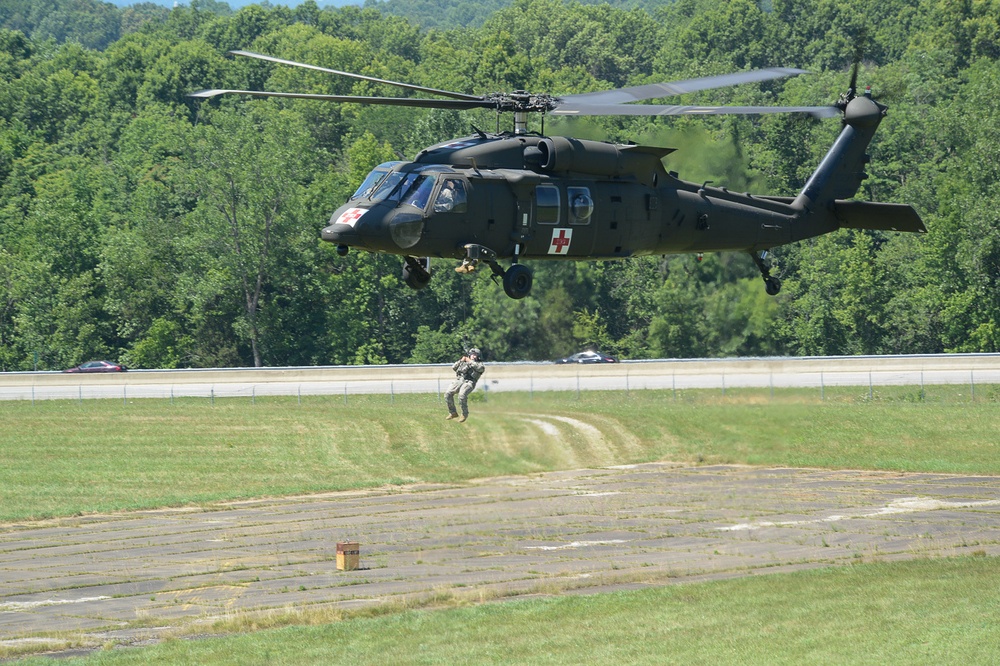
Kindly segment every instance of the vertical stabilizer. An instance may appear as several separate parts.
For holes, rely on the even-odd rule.
[[[844,108],[844,127],[837,139],[793,203],[794,207],[803,212],[820,213],[830,211],[835,200],[854,197],[867,175],[864,170],[870,160],[867,150],[877,128],[885,114],[887,107],[877,103],[867,95],[852,98]]]

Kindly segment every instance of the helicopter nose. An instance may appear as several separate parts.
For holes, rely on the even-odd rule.
[[[322,230],[321,239],[342,246],[358,247],[369,251],[395,253],[414,245],[420,240],[423,224],[422,216],[415,210],[399,210],[384,206],[375,206],[371,208],[361,208],[348,205],[337,210],[331,218],[329,225]]]
[[[358,231],[358,224],[361,219],[370,210],[362,208],[346,206],[339,209],[332,215],[329,224],[321,232],[322,240],[340,245],[353,246],[365,246],[362,238]]]
[[[342,228],[338,228],[333,224],[322,229],[321,234],[321,239],[328,242],[342,244],[346,244],[348,240],[344,237],[354,234],[346,233],[342,233]]]

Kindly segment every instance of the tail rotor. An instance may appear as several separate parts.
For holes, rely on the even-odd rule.
[[[835,106],[842,111],[846,110],[848,104],[857,97],[857,81],[860,63],[860,59],[856,58],[852,68],[852,72],[848,89],[846,93],[842,93],[838,101]],[[866,92],[866,96],[870,96],[870,86]]]
[[[843,111],[851,101],[857,97],[857,83],[860,64],[863,58],[864,48],[866,40],[866,33],[863,28],[857,41],[853,56],[853,63],[849,86],[847,92],[841,95],[836,105],[839,108]],[[870,85],[866,89],[865,96],[870,98]]]

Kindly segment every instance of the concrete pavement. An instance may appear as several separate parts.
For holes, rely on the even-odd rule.
[[[348,608],[453,595],[484,599],[528,593],[590,592],[866,561],[975,553],[1000,555],[1000,478],[978,476],[685,465],[662,463],[482,480],[460,485],[431,485],[226,503],[208,506],[67,518],[36,523],[0,525],[0,646],[24,644],[59,649],[70,639],[84,646],[157,640],[181,632],[210,631],[214,620],[284,610]],[[336,542],[360,541],[361,570],[336,571]]]

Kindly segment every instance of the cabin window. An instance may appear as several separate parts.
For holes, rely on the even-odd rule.
[[[594,206],[593,200],[590,194],[589,188],[581,187],[567,187],[567,197],[569,204],[570,224],[589,224]]]
[[[535,190],[536,208],[536,221],[540,224],[558,224],[560,216],[560,193],[557,187],[550,185],[538,185]]]

